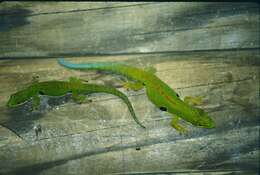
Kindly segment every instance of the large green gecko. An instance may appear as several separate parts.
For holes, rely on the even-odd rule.
[[[84,84],[81,80],[74,77],[71,77],[69,81],[60,81],[52,80],[54,81],[35,82],[30,86],[11,95],[9,100],[7,103],[7,107],[15,107],[26,102],[27,101],[32,98],[33,109],[38,109],[40,104],[40,95],[55,96],[62,96],[68,93],[72,93],[72,98],[77,102],[81,103],[85,102],[89,102],[91,100],[86,99],[86,95],[93,93],[108,93],[116,96],[122,99],[127,105],[130,112],[136,123],[140,125],[141,127],[145,128],[136,117],[134,110],[127,96],[113,87],[101,85],[85,83]]]
[[[125,88],[130,89],[137,91],[145,87],[146,89],[146,93],[150,101],[156,105],[161,111],[166,111],[172,114],[173,118],[171,124],[175,129],[181,132],[186,132],[187,130],[185,127],[179,124],[179,119],[181,118],[195,126],[205,128],[214,128],[215,126],[214,122],[208,115],[205,111],[190,104],[189,102],[189,98],[184,99],[184,101],[180,99],[179,95],[170,87],[156,76],[151,70],[147,70],[135,67],[120,63],[112,62],[104,62],[86,63],[76,64],[65,61],[63,58],[58,59],[59,64],[67,68],[73,69],[84,70],[94,70],[105,71],[114,73],[122,75],[135,81],[128,81],[124,86]]]

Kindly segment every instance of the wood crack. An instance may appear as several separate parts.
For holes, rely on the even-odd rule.
[[[192,30],[196,31],[194,30],[207,29],[215,29],[229,27],[233,27],[248,26],[248,23],[242,22],[244,23],[238,23],[222,25],[211,26],[199,27],[193,27],[181,28],[172,30],[158,31],[154,31],[143,33],[134,33],[130,35],[133,36],[141,36],[145,35],[162,34],[167,33],[180,32]],[[258,32],[257,28],[256,31],[257,32]],[[258,24],[253,24],[256,25]]]
[[[138,6],[142,6],[146,5],[157,4],[155,3],[139,3],[141,4],[126,5],[114,6],[106,7],[94,8],[84,9],[80,9],[64,11],[50,12],[34,13],[26,15],[21,15],[16,13],[10,14],[1,13],[0,15],[13,16],[20,15],[18,16],[31,17],[45,15],[53,15],[57,14],[74,13],[84,12],[95,11],[109,9],[115,9],[126,8]]]
[[[54,53],[50,54],[47,56],[6,56],[0,56],[0,60],[8,60],[12,59],[12,61],[18,60],[21,59],[29,59],[27,60],[34,59],[57,59],[57,57],[69,58],[73,56],[74,57],[84,57],[82,56],[90,57],[94,57],[101,56],[99,57],[112,56],[119,56],[144,55],[164,54],[180,55],[187,54],[199,53],[203,54],[204,53],[221,52],[232,51],[230,52],[247,51],[258,51],[260,50],[260,46],[255,46],[253,47],[237,47],[231,48],[211,49],[204,49],[184,50],[173,50],[157,51],[137,52],[113,52],[109,53],[105,52],[85,52],[83,51],[79,52],[63,53]]]

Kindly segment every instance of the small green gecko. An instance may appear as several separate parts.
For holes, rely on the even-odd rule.
[[[30,99],[32,98],[32,102],[33,108],[34,110],[39,108],[40,103],[40,99],[39,95],[58,96],[66,95],[68,93],[72,93],[72,97],[76,102],[81,103],[85,102],[89,102],[91,101],[86,99],[86,95],[93,93],[100,93],[98,92],[112,94],[119,97],[120,98],[125,102],[132,116],[136,123],[140,125],[141,127],[145,128],[137,118],[135,114],[134,110],[129,100],[128,101],[128,97],[121,92],[116,89],[117,88],[107,86],[94,84],[84,83],[81,80],[74,77],[71,77],[69,81],[58,81],[54,80],[52,81],[38,82],[34,82],[33,84],[26,88],[11,95],[9,100],[7,103],[7,107],[16,107],[16,106],[24,103]]]
[[[122,75],[136,81],[132,82],[128,81],[124,86],[125,88],[130,89],[137,91],[146,86],[146,93],[151,102],[152,102],[162,111],[166,111],[170,113],[175,116],[172,120],[171,125],[177,130],[181,132],[185,132],[187,131],[183,126],[178,123],[179,119],[181,118],[195,126],[199,127],[208,128],[214,128],[215,126],[214,122],[208,115],[208,114],[201,109],[190,105],[191,98],[185,98],[183,102],[177,93],[165,83],[156,76],[152,70],[145,70],[131,66],[123,64],[112,62],[105,62],[87,63],[75,64],[67,62],[62,58],[58,59],[58,63],[63,66],[71,69],[88,70],[95,70],[106,71]]]

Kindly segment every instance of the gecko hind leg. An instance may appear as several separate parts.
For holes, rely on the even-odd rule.
[[[187,96],[184,98],[184,102],[190,105],[201,105],[203,102],[202,97],[195,97]]]
[[[173,127],[178,131],[183,134],[186,134],[188,130],[183,126],[178,123],[180,119],[180,118],[176,116],[174,117],[173,118],[171,124],[172,128]]]
[[[82,82],[79,78],[73,77],[69,77],[69,82],[74,83],[80,85],[82,84]]]
[[[132,90],[136,91],[141,90],[144,86],[144,84],[143,83],[139,81],[137,82],[133,82],[127,81],[124,85],[123,87],[127,90],[131,89]]]
[[[33,96],[32,100],[32,104],[33,110],[38,110],[40,105],[40,97],[38,95],[34,95],[36,96]]]
[[[154,74],[157,72],[156,68],[151,66],[147,67],[144,69],[144,70],[149,73]]]
[[[76,91],[72,92],[72,97],[75,102],[79,103],[79,104],[92,102],[92,100],[86,98],[88,97],[86,95],[78,94],[78,92],[74,92]]]

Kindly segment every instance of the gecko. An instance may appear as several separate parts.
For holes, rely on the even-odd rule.
[[[191,98],[186,98],[185,97],[183,101],[176,92],[169,86],[155,75],[154,69],[144,70],[146,69],[139,68],[121,63],[113,62],[104,62],[82,63],[78,64],[69,62],[64,60],[63,58],[59,58],[58,63],[63,66],[70,69],[81,70],[91,70],[104,71],[113,73],[121,75],[126,77],[130,80],[125,83],[124,86],[126,89],[130,89],[136,91],[140,90],[145,87],[147,96],[150,101],[157,107],[162,111],[166,111],[172,115],[172,119],[171,124],[176,130],[182,133],[186,133],[187,129],[178,122],[181,119],[197,127],[206,128],[215,128],[215,123],[211,118],[204,110],[193,105],[190,104]]]
[[[7,107],[11,108],[17,106],[26,102],[32,98],[32,102],[33,110],[38,110],[40,103],[40,95],[55,96],[62,96],[68,93],[72,93],[73,100],[79,103],[90,102],[90,100],[88,100],[86,95],[94,93],[106,93],[114,95],[122,99],[127,106],[135,122],[143,128],[145,127],[138,119],[130,102],[127,96],[115,88],[113,87],[102,85],[93,84],[87,83],[83,83],[83,81],[75,77],[70,77],[69,81],[60,81],[54,80],[50,81],[36,82],[26,88],[15,93],[11,95],[7,103]]]

